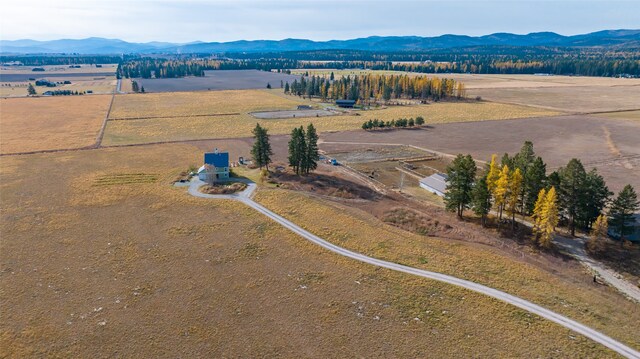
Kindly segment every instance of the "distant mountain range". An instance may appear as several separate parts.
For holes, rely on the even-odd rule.
[[[384,52],[397,51],[413,51],[482,46],[543,46],[566,47],[633,47],[640,48],[640,30],[605,30],[581,35],[565,36],[550,32],[541,32],[522,35],[507,33],[498,33],[477,37],[461,35],[445,35],[433,37],[403,36],[376,36],[347,40],[316,41],[301,39],[239,41],[227,42],[196,42],[181,44],[162,42],[134,43],[116,39],[109,39],[93,37],[84,39],[65,39],[48,41],[24,40],[0,40],[0,53],[30,54],[43,53],[115,54],[130,53],[198,53],[261,52],[305,51],[322,50],[360,50]]]

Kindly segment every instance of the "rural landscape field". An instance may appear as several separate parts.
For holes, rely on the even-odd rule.
[[[306,16],[311,32],[348,40],[230,40],[241,38],[286,38],[271,31],[282,28],[288,35],[303,13],[344,16],[311,3],[245,3],[242,11],[222,1],[149,3],[148,9],[130,4],[136,23],[112,4],[89,1],[68,9],[43,2],[38,10],[9,5],[1,20],[32,18],[41,26],[28,31],[17,21],[0,43],[0,358],[84,357],[385,358],[640,358],[640,91],[640,30],[609,30],[566,36],[550,32],[556,26],[540,16],[544,32],[520,34],[357,37],[349,27],[335,22],[343,37]],[[362,8],[349,1],[339,6],[365,16],[357,23],[372,29],[400,9]],[[401,1],[403,14],[444,11],[440,4]],[[90,35],[95,27],[111,32],[110,38],[82,38],[60,24],[65,19]],[[213,42],[171,40],[180,32],[191,36],[206,28]],[[26,34],[45,39],[44,30],[68,34],[61,40],[25,40]],[[503,11],[483,0],[465,12]],[[258,31],[247,18],[271,23]],[[125,41],[134,30],[144,42]],[[519,8],[521,22],[534,16]],[[627,7],[598,3],[627,13]],[[583,11],[599,13],[590,2]],[[67,16],[77,10],[87,19]],[[503,7],[522,6],[505,1]]]

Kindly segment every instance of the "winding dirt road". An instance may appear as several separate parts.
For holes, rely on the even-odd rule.
[[[238,200],[275,221],[284,227],[306,239],[330,251],[343,256],[369,264],[388,269],[442,282],[460,287],[492,297],[549,320],[584,336],[610,349],[627,358],[640,359],[640,352],[633,349],[599,332],[571,319],[523,299],[498,290],[474,282],[439,273],[419,269],[381,260],[348,250],[333,244],[309,232],[252,200],[251,196],[256,188],[255,183],[250,183],[247,189],[241,193],[228,195],[211,195],[200,192],[199,187],[205,183],[194,177],[188,189],[189,194],[200,198]]]

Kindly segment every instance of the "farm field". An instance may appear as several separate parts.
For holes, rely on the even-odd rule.
[[[51,81],[78,80],[83,80],[99,78],[110,77],[115,78],[114,73],[112,72],[98,72],[94,73],[90,72],[86,73],[70,72],[69,73],[65,72],[48,73],[44,72],[28,72],[30,73],[6,74],[0,73],[0,81],[5,82],[27,82],[31,81],[30,78],[40,79],[45,78]]]
[[[635,120],[640,120],[640,110],[636,111],[632,111],[616,112],[606,113],[596,114],[596,116],[601,117],[614,119]]]
[[[560,111],[584,113],[603,111],[614,111],[636,109],[640,108],[638,100],[640,96],[640,86],[624,86],[581,86],[514,88],[505,89],[498,88],[475,89],[467,91],[470,96],[480,96],[484,99],[492,101],[519,104],[523,104]],[[619,79],[624,82],[628,79]]]
[[[68,148],[78,148],[94,144],[97,135],[105,118],[111,99],[111,95],[85,95],[83,96],[65,96],[30,98],[20,98],[0,99],[0,152],[4,154],[22,152]]]
[[[558,111],[584,113],[589,112],[627,110],[640,108],[637,100],[640,96],[640,79],[572,76],[501,75],[497,74],[462,74],[448,73],[444,74],[420,73],[393,71],[378,71],[349,69],[343,70],[319,69],[298,69],[291,72],[300,75],[308,71],[310,75],[328,76],[332,71],[336,77],[345,76],[364,75],[372,73],[395,74],[406,74],[410,76],[445,77],[464,83],[469,99],[480,95],[484,100],[533,106]]]
[[[31,76],[34,77],[45,76],[51,74],[83,74],[88,73],[92,74],[99,73],[107,73],[111,75],[114,75],[117,69],[117,64],[102,64],[102,67],[97,67],[94,65],[79,65],[79,68],[70,68],[64,65],[27,66],[0,66],[0,76],[7,74],[31,74],[37,76]],[[45,71],[33,71],[31,70],[36,67],[44,68]]]
[[[257,121],[266,126],[272,135],[289,133],[293,127],[312,122],[321,131],[341,131],[361,128],[363,122],[373,118],[389,120],[407,117],[423,116],[428,124],[465,121],[500,120],[514,118],[554,115],[556,112],[520,106],[481,102],[442,102],[426,105],[398,106],[372,110],[347,112],[345,115],[335,116],[265,120],[258,120],[250,114],[251,112],[295,109],[297,105],[315,103],[292,96],[282,95],[279,90],[247,90],[204,92],[120,95],[116,98],[106,130],[104,145],[117,145],[193,139],[249,137]]]
[[[622,298],[612,291],[591,287],[589,275],[576,263],[547,263],[547,271],[516,261],[505,260],[504,256],[482,246],[467,245],[460,241],[443,240],[409,233],[381,223],[374,217],[350,205],[292,192],[273,189],[260,191],[256,196],[258,201],[272,210],[296,222],[306,229],[338,245],[379,258],[412,266],[447,273],[499,288],[526,298],[583,322],[605,331],[616,332],[617,338],[626,337],[625,342],[636,347],[640,345],[637,334],[636,319],[626,317],[626,313],[636,316],[640,315],[637,305]],[[331,218],[331,227],[316,218]],[[608,324],[602,325],[602,318],[607,318]],[[613,324],[618,317],[621,321]],[[554,272],[559,269],[563,274]],[[376,202],[370,206],[379,206]],[[630,332],[621,327],[626,327]]]
[[[475,159],[488,160],[493,153],[500,155],[506,152],[513,153],[518,152],[524,141],[529,140],[533,142],[536,153],[542,156],[546,163],[548,172],[566,164],[573,157],[581,159],[586,169],[596,168],[605,178],[610,189],[617,192],[628,182],[636,188],[640,188],[640,149],[637,145],[637,140],[640,136],[640,126],[637,121],[610,119],[600,117],[581,115],[562,116],[513,120],[439,124],[434,124],[430,129],[383,131],[359,131],[321,134],[321,149],[328,152],[341,151],[358,146],[330,142],[384,143],[412,145],[449,154],[470,153]]]
[[[184,188],[171,187],[171,180],[189,164],[199,161],[203,147],[232,148],[232,157],[243,151],[242,141],[233,140],[183,144],[158,145],[5,157],[0,168],[0,186],[3,241],[0,249],[1,317],[0,356],[91,356],[97,352],[130,356],[172,356],[176,353],[213,356],[298,356],[302,355],[337,356],[510,356],[615,357],[611,352],[565,329],[488,298],[442,284],[370,267],[336,256],[297,237],[239,203],[198,199],[188,196]],[[415,235],[384,224],[358,210],[287,191],[260,189],[259,201],[320,235],[348,247],[399,262],[447,272],[500,287],[535,300],[593,326],[638,349],[638,308],[608,289],[589,287],[577,264],[568,265],[559,277],[493,253],[490,249]],[[44,186],[40,178],[21,168],[36,167],[52,179]],[[334,218],[339,224],[334,230],[316,218]]]
[[[253,70],[213,70],[209,71],[205,71],[205,77],[168,78],[156,79],[148,79],[136,78],[135,81],[145,88],[145,92],[169,92],[192,91],[221,90],[252,89],[265,89],[269,83],[274,88],[280,88],[281,81],[285,82],[292,82],[299,77],[281,73]]]

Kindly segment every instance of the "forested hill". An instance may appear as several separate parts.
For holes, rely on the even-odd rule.
[[[640,48],[640,30],[605,30],[587,34],[567,36],[560,35],[552,32],[541,32],[522,35],[507,33],[498,33],[477,37],[461,35],[445,35],[434,37],[402,36],[376,36],[347,40],[316,41],[301,39],[266,40],[223,42],[196,42],[185,44],[178,44],[163,42],[134,43],[116,39],[95,38],[79,39],[65,39],[49,41],[21,40],[0,40],[0,52],[19,54],[48,53],[105,54],[138,53],[199,53],[260,52],[309,51],[326,50],[356,50],[389,52],[400,51],[421,51],[435,49],[446,49],[482,46],[512,46],[595,47]]]

